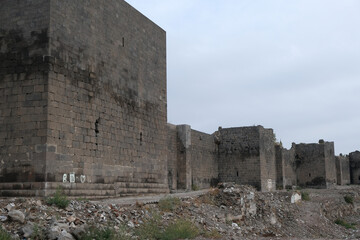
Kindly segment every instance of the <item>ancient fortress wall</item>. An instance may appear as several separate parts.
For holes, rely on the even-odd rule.
[[[219,176],[218,169],[218,160],[217,149],[218,147],[214,140],[214,136],[204,133],[197,131],[193,130],[191,131],[192,151],[191,159],[192,179],[192,187],[196,189],[197,188],[207,188],[211,186],[216,186],[219,180],[218,177]]]
[[[1,104],[2,129],[7,129],[0,136],[4,146],[1,147],[1,157],[8,164],[2,174],[5,182],[31,182],[34,186],[27,190],[36,190],[37,182],[46,183],[45,189],[53,189],[61,182],[71,182],[70,193],[98,195],[146,192],[167,192],[166,97],[166,41],[165,32],[125,2],[113,0],[107,1],[56,1],[52,0],[16,1],[2,1],[1,13],[1,46],[1,58],[8,61],[2,61],[1,72],[2,99]],[[14,107],[9,109],[8,105],[12,100]],[[29,188],[25,185],[18,188]],[[14,129],[13,133],[8,129]]]
[[[297,182],[299,185],[310,186],[329,187],[336,183],[336,170],[334,152],[334,142],[325,142],[321,139],[318,144],[296,144],[295,156],[296,166]]]
[[[327,188],[330,188],[337,184],[336,165],[334,152],[335,152],[334,142],[324,142],[325,163],[325,167],[326,175],[325,179],[326,179]]]
[[[289,150],[284,148],[282,151],[283,167],[284,171],[283,182],[283,187],[285,188],[289,188],[292,186],[296,186],[297,184],[296,170],[295,155],[295,148],[294,143],[293,145]]]
[[[269,191],[276,190],[276,171],[275,148],[275,136],[272,129],[266,129],[259,126],[258,128],[260,135],[259,148],[260,146],[260,165],[261,191]]]
[[[360,184],[360,152],[358,151],[356,151],[349,154],[350,168],[350,178],[351,184]]]
[[[233,182],[251,185],[262,191],[276,190],[276,185],[286,187],[297,185],[328,187],[334,184],[339,173],[341,182],[346,183],[347,175],[347,160],[340,160],[336,168],[333,142],[322,142],[318,144],[294,144],[290,150],[275,145],[274,130],[258,126],[231,128],[221,128],[212,134],[203,133],[192,129],[189,125],[173,125],[167,123],[166,56],[166,32],[122,0],[32,0],[25,1],[1,0],[0,11],[0,195],[48,195],[53,193],[58,186],[64,187],[67,195],[114,196],[160,193],[209,187],[221,182]],[[350,155],[351,183],[360,183],[360,155],[356,152]]]
[[[345,155],[335,156],[336,167],[337,181],[338,186],[339,185],[345,185],[350,184],[350,168],[349,157],[348,155],[344,156]]]
[[[219,146],[219,181],[225,181],[235,182],[239,184],[250,184],[261,190],[274,190],[276,187],[276,180],[274,136],[271,129],[265,129],[261,126],[256,126],[252,127],[243,127],[237,128],[219,129],[219,131],[214,134],[219,136],[220,141]]]
[[[48,57],[42,57],[48,55],[49,47],[49,16],[50,2],[45,0],[31,1],[22,1],[2,0],[0,10],[0,156],[1,164],[0,177],[0,189],[18,189],[19,193],[24,195],[28,194],[28,189],[43,189],[46,176],[46,154],[42,150],[42,146],[47,142],[48,126],[47,122],[48,106],[48,76],[47,72],[48,66]],[[2,194],[7,193],[2,190]],[[9,184],[14,182],[18,184]]]

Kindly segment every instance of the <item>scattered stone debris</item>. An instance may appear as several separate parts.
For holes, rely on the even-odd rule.
[[[311,201],[302,201],[300,192],[295,191],[257,192],[252,186],[241,186],[231,183],[224,183],[200,196],[185,197],[178,201],[171,201],[175,205],[169,210],[161,210],[156,202],[152,203],[141,203],[141,197],[131,205],[121,205],[105,201],[71,200],[69,206],[63,209],[47,205],[45,199],[27,198],[0,199],[0,219],[2,228],[9,233],[16,239],[30,239],[34,234],[43,236],[47,239],[79,239],[91,229],[111,227],[115,232],[125,231],[129,239],[139,239],[135,232],[150,220],[158,216],[160,223],[166,226],[181,219],[189,220],[200,230],[197,239],[208,239],[216,236],[225,239],[247,239],[270,238],[282,239],[305,238],[312,239],[316,238],[331,239],[355,239],[360,238],[360,223],[359,200],[360,186],[329,190],[312,189],[308,191],[311,197]],[[349,229],[334,223],[337,219],[341,219],[352,224],[353,228]],[[352,195],[354,200],[353,204],[346,203],[343,197],[347,195]]]

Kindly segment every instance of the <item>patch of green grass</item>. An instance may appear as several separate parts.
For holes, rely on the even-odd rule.
[[[0,227],[0,240],[11,240],[13,239],[10,234]]]
[[[160,210],[163,211],[172,211],[176,209],[181,203],[181,200],[179,198],[173,197],[166,197],[162,199],[161,198],[158,204]]]
[[[105,228],[99,228],[93,227],[84,235],[80,237],[80,240],[119,240],[119,239],[123,240],[132,239],[126,233],[126,229],[123,225],[117,233],[112,227],[109,226]]]
[[[196,237],[200,235],[199,229],[190,221],[183,219],[176,220],[175,222],[167,226],[165,226],[161,223],[159,215],[155,214],[154,217],[145,222],[141,225],[135,230],[135,234],[139,239],[158,240],[168,240],[187,239],[191,239]]]
[[[198,191],[200,189],[199,186],[195,185],[197,184],[192,184],[192,191]]]
[[[135,236],[136,234],[139,238],[140,239],[150,239],[148,240],[160,239],[161,235],[161,231],[160,226],[161,225],[160,220],[160,215],[156,214],[154,214],[152,218],[144,222],[140,227],[135,230]]]
[[[59,187],[58,187],[55,193],[52,197],[48,198],[46,202],[50,205],[54,205],[60,208],[65,208],[69,205],[70,201],[64,193],[63,189]]]
[[[90,200],[84,197],[78,197],[77,199],[76,197],[76,201],[83,202],[89,202]]]
[[[46,235],[44,231],[39,225],[35,224],[33,228],[33,233],[31,235],[31,239],[38,240],[44,240],[46,239]]]
[[[335,223],[344,227],[348,229],[356,229],[355,226],[357,224],[352,223],[348,223],[343,220],[339,219],[338,218],[335,222]]]
[[[303,191],[302,193],[301,191],[301,194],[302,200],[307,201],[311,200],[310,199],[310,196],[308,192]]]
[[[353,204],[354,200],[352,196],[348,195],[344,196],[344,199],[346,203]]]
[[[187,239],[192,239],[198,236],[199,236],[200,232],[198,228],[190,221],[182,219],[179,219],[181,220],[178,220],[174,223],[169,225],[161,235],[160,240],[168,240]]]
[[[212,231],[208,231],[202,234],[205,238],[210,239],[217,239],[222,237],[220,233],[215,229],[210,230]]]

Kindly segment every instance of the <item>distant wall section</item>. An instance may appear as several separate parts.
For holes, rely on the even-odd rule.
[[[349,154],[350,168],[350,178],[351,184],[360,184],[360,152],[358,151],[356,151]]]
[[[248,184],[264,191],[276,189],[276,169],[274,141],[274,136],[271,129],[265,129],[261,126],[255,126],[253,127],[230,128],[224,129],[221,128],[214,134],[219,136],[219,149],[218,153],[219,169],[219,180],[223,182],[235,182],[239,184]]]
[[[218,172],[217,149],[217,145],[214,140],[214,136],[209,134],[204,133],[197,131],[193,130],[191,131],[192,151],[191,157],[192,179],[192,186],[195,188],[207,188],[211,186],[216,186],[218,182]]]
[[[335,157],[336,164],[337,182],[338,185],[345,185],[350,184],[350,167],[349,156],[340,155]]]
[[[334,142],[325,142],[321,139],[318,144],[296,144],[295,156],[296,168],[297,180],[299,185],[303,186],[320,187],[325,188],[333,186],[336,182],[336,172],[334,152]]]

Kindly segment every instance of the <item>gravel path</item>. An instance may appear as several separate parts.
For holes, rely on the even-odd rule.
[[[185,192],[169,194],[164,194],[149,196],[130,197],[116,198],[106,199],[91,201],[92,203],[99,204],[109,204],[128,205],[135,204],[136,202],[144,204],[152,203],[156,203],[161,199],[168,196],[181,198],[182,199],[192,197],[194,197],[206,194],[206,193],[210,190],[206,189],[205,190],[193,191],[189,192]]]

